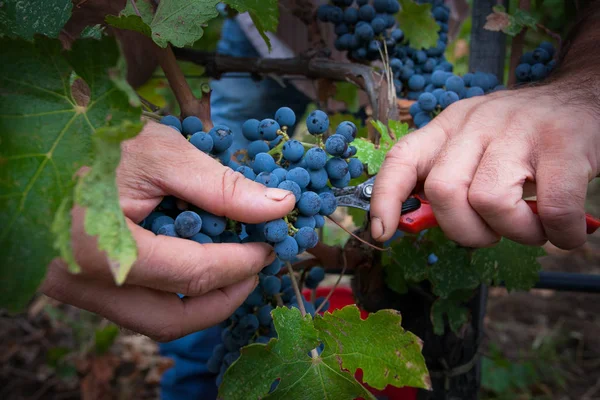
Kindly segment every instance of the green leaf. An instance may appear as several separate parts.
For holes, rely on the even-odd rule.
[[[400,12],[396,14],[396,19],[405,34],[405,42],[410,43],[411,47],[418,49],[425,49],[438,46],[437,45],[439,27],[436,23],[431,13],[431,4],[418,4],[411,0],[400,0],[401,8]]]
[[[95,347],[96,353],[101,354],[108,352],[108,351],[118,336],[120,332],[119,328],[115,325],[111,324],[104,328],[95,330]]]
[[[137,257],[137,249],[135,241],[128,227],[118,201],[119,197],[115,173],[120,160],[121,150],[121,142],[136,136],[142,128],[142,123],[125,120],[121,125],[98,128],[93,137],[93,146],[96,157],[89,172],[80,179],[75,190],[75,200],[77,204],[86,208],[85,219],[85,229],[88,234],[98,237],[98,248],[106,252],[115,281],[120,285],[124,282],[130,269]]]
[[[192,1],[186,0],[168,0],[160,2],[150,26],[152,30],[152,40],[161,47],[166,47],[168,42],[177,47],[183,47],[187,45],[191,45],[203,35],[203,25],[219,15],[216,6],[220,1],[216,0]]]
[[[107,23],[117,28],[137,31],[149,37],[152,37],[152,31],[151,24],[154,17],[154,11],[152,6],[148,0],[136,0],[136,5],[139,15],[137,14],[130,1],[127,1],[125,8],[120,12],[118,16],[107,15],[105,19]]]
[[[346,82],[339,82],[335,84],[336,86],[336,92],[334,96],[334,99],[345,103],[349,111],[354,113],[358,112],[360,104],[359,101],[359,94],[358,87],[352,83]]]
[[[527,27],[534,30],[537,30],[537,25],[538,19],[536,18],[527,11],[522,9],[516,9],[514,14],[512,15],[513,19],[513,23],[521,26],[522,27]]]
[[[303,318],[297,308],[290,309],[279,307],[271,312],[279,339],[273,339],[267,344],[252,344],[241,349],[241,357],[231,365],[225,374],[223,382],[219,389],[219,398],[228,400],[265,398],[290,400],[297,399],[309,400],[336,399],[352,399],[358,397],[375,399],[370,393],[346,371],[341,371],[339,365],[332,368],[320,358],[313,360],[308,353],[319,345],[318,333],[309,314]],[[269,393],[272,384],[276,379],[280,380],[274,392]]]
[[[401,317],[393,310],[383,310],[371,315],[365,320],[361,320],[359,310],[353,305],[312,319],[308,316],[302,318],[298,309],[278,307],[272,313],[279,339],[273,339],[266,345],[252,344],[243,348],[240,357],[227,371],[219,391],[219,398],[228,400],[261,398],[294,400],[351,399],[357,398],[374,399],[373,395],[353,377],[357,368],[363,369],[363,381],[376,389],[391,385],[430,388],[429,377],[421,351],[422,342],[415,336],[400,327]],[[323,354],[313,359],[309,352],[318,346],[321,340],[324,344]],[[280,380],[275,390],[269,394],[271,386],[278,379]],[[377,345],[373,344],[373,337],[377,337]]]
[[[55,0],[33,1],[11,0],[4,0],[0,2],[0,38],[5,36],[11,38],[20,38],[32,41],[35,35],[38,34],[53,38],[57,38],[61,30],[71,16],[72,4],[72,0]]]
[[[431,318],[434,329],[434,333],[437,335],[443,335],[445,330],[444,315],[447,316],[450,327],[453,332],[458,332],[464,324],[468,322],[470,313],[468,309],[461,304],[472,295],[472,291],[460,291],[454,293],[447,299],[440,298],[435,301],[431,309]]]
[[[69,200],[64,200],[74,176],[80,167],[91,164],[92,138],[97,129],[109,126],[118,126],[126,120],[139,122],[141,110],[130,106],[127,95],[118,89],[106,72],[117,64],[120,54],[114,39],[106,37],[101,40],[88,39],[75,41],[70,52],[63,52],[60,41],[41,38],[32,43],[21,41],[0,40],[0,84],[3,94],[0,99],[0,206],[4,212],[0,216],[0,294],[0,306],[17,312],[24,307],[43,279],[47,265],[57,254],[55,244],[65,258],[73,260],[67,235],[63,232],[70,220],[68,214]],[[64,230],[55,243],[51,228]],[[106,223],[104,229],[112,229]],[[119,200],[113,197],[114,205]]]
[[[269,38],[265,35],[265,31],[274,32],[277,30],[279,19],[279,15],[278,0],[224,0],[223,2],[227,4],[241,13],[248,12],[251,17],[254,24],[260,34],[267,44],[270,51],[271,45]]]
[[[93,39],[100,40],[105,33],[105,27],[99,24],[97,24],[93,26],[88,26],[83,29],[80,35],[81,40],[82,39],[91,38]]]
[[[379,171],[387,153],[393,146],[397,140],[393,140],[388,133],[388,128],[380,121],[371,121],[372,125],[377,129],[381,136],[379,146],[375,146],[371,141],[363,138],[358,138],[352,143],[357,149],[357,157],[362,163],[367,165],[367,170],[368,174],[373,175]],[[394,128],[399,128],[396,124]]]
[[[397,141],[409,133],[409,124],[398,121],[393,120],[389,120],[388,123],[389,128]]]
[[[51,227],[51,231],[54,235],[54,247],[62,257],[71,272],[76,273],[80,272],[80,268],[75,259],[72,247],[71,236],[71,228],[72,222],[71,211],[74,205],[74,197],[72,193],[74,186],[74,182],[70,182],[69,186],[65,193],[66,194],[57,210]]]
[[[366,320],[361,319],[359,309],[355,306],[347,306],[332,313],[326,313],[321,317],[315,318],[314,323],[319,332],[319,338],[323,340],[325,347],[321,356],[324,362],[332,368],[340,367],[353,373],[359,368],[363,370],[363,381],[370,386],[379,390],[383,389],[388,385],[399,387],[408,386],[418,388],[431,389],[431,383],[422,352],[422,341],[415,335],[404,330],[401,326],[401,315],[395,310],[381,310],[368,316]]]

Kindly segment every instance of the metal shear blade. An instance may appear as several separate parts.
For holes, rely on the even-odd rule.
[[[343,188],[333,188],[332,191],[337,200],[338,206],[358,208],[367,211],[370,209],[370,203],[373,187],[375,180],[375,175],[364,182],[356,186],[351,186]]]

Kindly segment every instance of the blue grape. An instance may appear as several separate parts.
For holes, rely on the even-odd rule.
[[[312,229],[316,228],[316,220],[315,218],[318,214],[314,216],[307,216],[299,215],[296,220],[294,224],[295,228],[300,229],[304,227],[308,227]]]
[[[375,34],[375,33],[371,25],[369,24],[364,24],[360,26],[357,26],[355,29],[356,35],[359,40],[363,42],[368,42],[374,38]]]
[[[278,258],[274,258],[276,259],[270,264],[264,267],[261,271],[262,274],[267,275],[277,275],[280,271],[282,267],[283,263]]]
[[[432,91],[432,93],[436,98],[438,104],[439,104],[439,100],[441,95],[446,92],[445,91],[445,90],[441,88],[437,88]]]
[[[307,170],[303,168],[296,167],[289,170],[286,176],[286,179],[296,182],[299,186],[302,189],[306,188],[310,182],[310,176]]]
[[[295,140],[289,140],[283,145],[282,154],[285,159],[291,162],[297,162],[303,157],[304,153],[304,147],[299,141]]]
[[[203,129],[203,125],[201,121],[198,117],[194,116],[188,116],[183,120],[182,125],[182,132],[189,135],[192,135],[197,132],[201,132]]]
[[[298,247],[297,243],[294,238],[288,235],[284,240],[275,244],[274,247],[275,252],[279,258],[283,261],[291,261],[298,253]]]
[[[409,109],[409,114],[414,118],[416,114],[417,114],[423,111],[420,106],[418,102],[412,103]]]
[[[471,73],[465,73],[462,78],[465,85],[467,86],[471,86],[471,82],[473,77],[473,74]]]
[[[221,234],[225,230],[226,226],[226,221],[225,217],[217,216],[208,212],[204,211],[199,211],[198,214],[201,218],[202,222],[201,232],[210,236],[217,236]]]
[[[419,96],[418,101],[418,102],[420,109],[426,112],[433,111],[435,108],[437,104],[437,100],[435,96],[433,94],[429,93],[424,93]]]
[[[321,207],[321,199],[317,193],[311,191],[307,191],[301,194],[300,199],[297,204],[297,208],[302,215],[308,216],[312,216],[318,213]]]
[[[260,325],[265,326],[269,326],[272,320],[271,312],[274,308],[269,304],[267,304],[258,309],[257,313],[257,317]],[[282,284],[281,283],[278,278],[274,278],[278,280],[279,284],[280,285]]]
[[[287,174],[287,171],[283,168],[279,167],[270,172],[273,174],[278,178],[279,182],[283,182],[284,181]]]
[[[280,182],[276,175],[273,174],[269,172],[262,172],[257,175],[255,182],[262,184],[267,187],[272,188],[277,188]]]
[[[234,161],[231,159],[233,151],[229,148],[224,151],[219,153],[216,153],[215,155],[223,165],[228,165],[230,161]],[[231,169],[235,169],[240,165],[235,165],[236,166]],[[214,154],[214,150],[213,148],[213,152]]]
[[[549,62],[551,58],[548,52],[544,49],[540,47],[537,47],[533,52],[533,58],[536,62],[543,63]]]
[[[175,210],[177,208],[176,205],[176,198],[173,196],[165,196],[161,201],[159,205],[161,209],[171,210]]]
[[[330,179],[330,181],[331,185],[337,188],[343,188],[349,185],[351,178],[350,174],[348,171],[345,176],[344,176],[340,179]]]
[[[384,13],[387,12],[388,4],[388,0],[374,0],[373,2],[373,6],[376,12],[380,13]]]
[[[268,296],[272,296],[279,293],[281,289],[281,283],[280,279],[274,276],[266,276],[263,281],[261,286],[262,286],[263,293]]]
[[[260,139],[259,129],[260,121],[256,119],[249,119],[243,123],[242,128],[242,133],[245,138],[250,141],[255,141]]]
[[[324,168],[317,170],[309,170],[310,180],[310,188],[314,190],[322,189],[322,188],[326,187],[328,181],[328,177],[327,173]]]
[[[259,136],[263,139],[269,141],[275,140],[278,134],[278,130],[280,130],[279,124],[275,120],[267,118],[262,120],[259,125]]]
[[[296,116],[294,112],[291,108],[287,107],[281,107],[276,111],[275,115],[275,119],[281,127],[289,127],[287,128],[293,127],[296,121]]]
[[[254,159],[258,154],[263,153],[267,153],[269,150],[269,146],[265,141],[261,140],[257,140],[250,143],[247,148],[248,156],[250,159]]]
[[[348,166],[350,175],[352,179],[359,178],[357,177],[361,176],[364,170],[364,167],[362,163],[359,159],[355,158],[350,158],[348,162]]]
[[[253,169],[255,173],[266,172],[270,172],[274,170],[277,166],[273,158],[270,154],[266,153],[260,153],[255,156],[254,161],[252,164]]]
[[[453,103],[459,100],[459,97],[457,93],[450,91],[446,91],[446,92],[440,95],[440,99],[439,102],[442,109],[444,109],[448,107]]]
[[[515,69],[515,74],[518,80],[522,82],[526,81],[530,78],[531,68],[530,64],[522,63],[524,64],[519,64]]]
[[[348,165],[346,161],[342,159],[337,157],[333,157],[328,160],[325,167],[326,171],[329,176],[330,180],[342,179],[348,172]]]
[[[248,179],[254,180],[256,177],[256,175],[252,169],[253,168],[251,168],[247,166],[240,166],[236,171],[240,173],[245,177]]]
[[[160,227],[157,232],[157,235],[160,235],[174,237],[178,237],[178,236],[176,232],[174,224],[168,224]]]
[[[431,265],[435,264],[438,260],[438,257],[434,254],[432,253],[428,255],[427,262],[430,266]]]
[[[347,147],[347,143],[343,135],[334,134],[327,139],[325,143],[325,149],[330,155],[335,156],[340,156],[346,151]]]
[[[391,31],[391,38],[395,40],[395,41],[399,43],[400,42],[404,39],[404,33],[401,29],[397,28]]]
[[[257,317],[253,314],[246,314],[240,319],[239,324],[242,328],[246,328],[244,330],[252,332],[256,331],[259,327],[259,322]],[[276,279],[279,283],[279,279],[278,279],[274,277],[270,277]]]
[[[452,75],[442,70],[437,70],[432,73],[432,84],[437,87],[441,87],[440,88],[444,86],[446,81],[446,80]]]
[[[316,110],[311,112],[307,118],[306,121],[307,128],[310,134],[315,135],[322,134],[328,130],[329,124],[329,119],[326,113],[320,110]]]
[[[315,147],[308,150],[305,155],[304,158],[306,162],[306,168],[313,170],[317,170],[322,169],[325,165],[327,160],[327,156],[326,152],[322,149],[318,147]]]
[[[418,91],[422,90],[425,86],[425,80],[423,76],[415,74],[416,75],[412,75],[408,81],[408,86],[410,90],[414,91]]]
[[[318,213],[322,215],[327,216],[331,215],[336,210],[337,206],[337,200],[335,196],[331,193],[326,192],[319,194],[320,200],[320,207]]]
[[[163,214],[163,215],[159,216],[152,221],[150,226],[153,233],[157,234],[159,229],[165,225],[174,224],[174,219],[168,216]]]
[[[301,193],[301,189],[299,185],[295,182],[290,180],[283,180],[278,186],[279,189],[287,190],[292,192],[296,198],[296,202],[300,199]]]
[[[173,127],[179,131],[180,132],[182,131],[182,127],[181,122],[178,118],[172,115],[169,115],[162,117],[160,121],[161,124]]]
[[[427,60],[427,56],[426,52],[422,50],[419,50],[414,53],[413,58],[417,64],[424,64]]]
[[[223,125],[216,125],[209,131],[209,135],[212,137],[214,143],[213,150],[214,152],[219,153],[223,152],[229,148],[233,143],[233,134],[231,130],[227,126]]]
[[[315,223],[315,225],[313,229],[315,228],[318,229],[324,226],[325,224],[325,220],[323,216],[318,214],[314,216],[313,216]]]
[[[219,373],[224,356],[226,351],[224,345],[221,343],[214,347],[213,352],[206,365],[209,372],[215,374]]]
[[[422,127],[431,121],[431,117],[430,117],[429,113],[423,112],[419,112],[413,119],[413,120],[418,129]]]
[[[445,83],[446,89],[447,91],[451,91],[456,93],[460,93],[463,89],[465,85],[464,86],[464,81],[459,77],[455,75],[452,75],[447,79]]]
[[[337,24],[343,21],[344,15],[343,10],[339,7],[331,7],[329,13],[328,18],[329,22],[336,24]]]
[[[319,297],[315,299],[315,307],[317,310],[320,306],[321,307],[321,311],[324,312],[328,310],[330,305],[329,301],[324,297]],[[324,304],[322,307],[321,305],[324,303]]]
[[[555,50],[553,44],[547,41],[543,41],[539,44],[538,48],[544,49],[548,54],[551,59],[554,56]]]
[[[212,138],[209,134],[202,132],[197,132],[192,135],[190,139],[190,143],[199,150],[205,153],[209,153],[213,150],[214,142]]]
[[[177,235],[184,238],[188,238],[200,232],[202,224],[202,220],[200,216],[196,213],[192,211],[184,211],[177,216],[174,224]]]
[[[478,87],[474,86],[476,87],[470,87],[466,92],[466,98],[470,98],[478,96],[481,96],[485,94],[482,88]]]
[[[220,243],[241,243],[241,241],[237,233],[231,231],[225,230],[220,236]]]
[[[359,8],[358,13],[359,19],[363,21],[369,22],[375,18],[376,12],[374,8],[370,5],[369,4],[365,4]]]
[[[307,277],[316,281],[319,282],[323,281],[325,277],[325,270],[321,267],[316,266],[318,267],[313,267],[309,272]]]
[[[213,241],[208,235],[201,233],[197,233],[189,238],[189,239],[201,244],[208,244],[213,243]]]
[[[283,241],[288,234],[288,226],[286,221],[282,219],[278,219],[266,223],[264,229],[264,233],[266,240],[270,242],[277,243]]]
[[[344,22],[348,24],[355,24],[358,20],[359,19],[358,14],[358,10],[355,8],[350,7],[345,10],[344,11]]]
[[[480,87],[485,91],[489,90],[490,89],[494,86],[493,83],[492,79],[490,79],[490,74],[488,74],[481,72],[475,72],[471,80],[471,86],[476,86]]]
[[[263,305],[263,296],[259,286],[257,286],[250,294],[246,299],[243,304],[250,306],[251,307],[257,307]]]
[[[335,26],[335,33],[337,36],[341,36],[350,33],[350,30],[348,26],[344,23],[340,23]]]
[[[371,22],[371,26],[375,35],[379,34],[385,30],[387,26],[387,23],[385,19],[380,17],[375,17]]]
[[[282,287],[282,291],[284,291],[289,288],[291,288],[292,285],[290,276],[286,274],[281,277]]]
[[[355,124],[349,121],[345,121],[340,123],[336,129],[335,134],[340,135],[344,138],[347,143],[351,143],[356,137],[357,133],[357,128]],[[323,166],[319,167],[322,168],[325,164],[323,162]],[[312,169],[318,169],[317,167]]]
[[[330,10],[332,6],[328,4],[322,4],[324,5],[320,5],[317,9],[317,19],[322,22],[329,22],[329,16]]]
[[[541,63],[536,63],[538,64],[534,64],[531,68],[531,76],[532,80],[537,81],[541,80],[545,78],[547,74],[547,69],[545,65]]]
[[[263,335],[259,336],[258,336],[254,343],[267,344],[270,340],[270,338],[266,336],[261,336]]]

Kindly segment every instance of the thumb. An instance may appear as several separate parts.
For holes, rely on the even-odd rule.
[[[245,223],[257,223],[283,217],[295,207],[295,197],[292,192],[275,188],[268,188],[247,178],[197,149],[179,134],[167,135],[161,133],[149,142],[155,155],[151,163],[153,171],[151,177],[165,192],[216,215],[223,216]],[[169,144],[161,145],[163,140],[168,140]]]

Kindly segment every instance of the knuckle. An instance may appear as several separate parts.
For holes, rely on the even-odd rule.
[[[157,327],[153,327],[151,331],[145,334],[153,340],[160,343],[164,343],[172,341],[181,338],[183,335],[182,329],[178,324],[169,323]]]
[[[429,178],[425,181],[424,188],[425,194],[429,199],[434,201],[434,202],[442,204],[448,200],[454,199],[458,197],[463,193],[467,191],[467,185],[463,183],[455,181],[451,181],[435,178]]]
[[[584,212],[574,207],[566,205],[538,203],[538,214],[545,227],[552,230],[563,230],[574,222],[584,218]]]
[[[508,212],[514,208],[514,205],[506,195],[502,195],[487,190],[477,189],[472,189],[468,191],[468,199],[469,203],[478,213],[488,215],[497,215]]]
[[[193,268],[193,272],[191,273],[186,288],[186,292],[183,294],[194,296],[202,295],[211,291],[214,287],[215,278],[213,273],[214,269],[210,266],[209,266],[197,271],[197,268]]]
[[[220,188],[222,196],[222,207],[226,208],[232,204],[235,201],[239,194],[239,185],[244,183],[245,177],[240,173],[229,168],[223,168],[221,179],[221,188]]]

